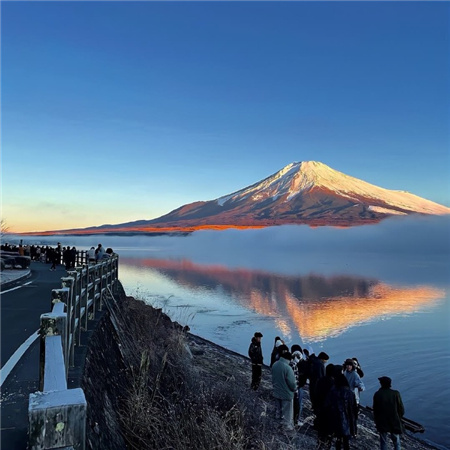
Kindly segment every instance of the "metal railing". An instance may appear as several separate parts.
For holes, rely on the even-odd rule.
[[[41,314],[40,325],[40,361],[39,392],[30,394],[28,411],[29,423],[29,446],[30,450],[68,448],[85,449],[86,419],[87,402],[82,388],[67,389],[67,380],[69,368],[74,366],[75,347],[80,345],[82,331],[88,330],[88,319],[95,317],[95,312],[102,310],[104,297],[115,292],[118,284],[118,256],[114,255],[93,265],[86,265],[86,252],[79,252],[77,262],[85,265],[68,271],[67,276],[62,278],[62,288],[52,290],[51,300],[52,304],[51,313]]]

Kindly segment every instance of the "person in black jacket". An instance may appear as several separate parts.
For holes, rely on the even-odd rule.
[[[271,354],[271,358],[270,367],[272,367],[274,363],[278,360],[280,356],[279,351],[279,347],[282,345],[284,345],[284,342],[278,335],[275,339],[274,346]]]
[[[346,376],[340,373],[334,377],[334,385],[330,390],[326,397],[323,409],[324,418],[327,428],[327,433],[336,438],[335,446],[336,450],[350,450],[350,438],[356,436],[357,430],[357,405],[354,392],[350,389]]]
[[[260,332],[255,332],[254,337],[252,337],[251,343],[249,347],[248,354],[251,360],[252,366],[252,374],[251,389],[257,390],[260,384],[262,372],[263,357],[261,345],[261,340],[263,336]]]
[[[389,434],[394,446],[395,450],[401,450],[401,442],[400,437],[404,430],[402,421],[405,411],[400,392],[391,388],[392,379],[386,376],[381,376],[379,380],[381,387],[373,396],[373,410],[376,427],[380,435],[380,450],[387,450],[387,439]]]
[[[316,384],[318,380],[326,375],[325,368],[326,364],[329,360],[329,356],[324,352],[320,352],[318,356],[314,359],[312,355],[310,355],[311,364],[310,381],[309,389],[310,393],[310,398],[313,409],[315,413],[317,408],[316,401]]]

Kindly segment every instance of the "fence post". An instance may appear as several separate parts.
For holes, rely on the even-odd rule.
[[[104,309],[103,308],[103,268],[103,264],[100,264],[99,267],[99,278],[100,282],[99,284],[100,302],[100,310]]]
[[[73,277],[61,277],[62,287],[68,290],[67,311],[67,342],[68,347],[67,362],[68,366],[72,367],[74,364],[74,329],[75,325],[74,304],[74,283],[75,281]]]
[[[63,342],[66,336],[66,313],[60,311],[54,312],[42,314],[40,318],[40,357],[39,380],[39,390],[43,392],[44,386],[45,363],[46,353],[46,337],[49,336],[61,335],[61,341]],[[66,374],[66,367],[65,372]]]
[[[29,406],[28,410],[29,424],[29,449],[34,450],[64,448],[70,448],[78,450],[85,450],[86,426],[86,416],[87,404],[83,390],[79,388],[62,391],[38,392],[29,395]]]

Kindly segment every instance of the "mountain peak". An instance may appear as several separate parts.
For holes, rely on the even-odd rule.
[[[181,206],[165,215],[152,220],[101,227],[93,227],[78,231],[78,233],[95,232],[140,231],[153,232],[188,232],[204,228],[221,229],[231,227],[243,228],[272,226],[286,224],[307,224],[311,226],[350,226],[377,223],[386,218],[395,215],[421,214],[426,215],[450,215],[450,208],[403,191],[390,190],[377,186],[335,170],[320,161],[303,161],[290,163],[272,175],[252,185],[214,200],[195,202]]]
[[[323,195],[338,197],[351,205],[358,206],[364,205],[370,211],[377,211],[387,215],[415,213],[430,214],[450,214],[450,209],[446,207],[403,191],[390,190],[377,186],[335,170],[320,161],[301,161],[291,163],[272,175],[257,183],[228,195],[215,200],[218,205],[228,209],[244,202],[263,202],[267,205],[271,202],[291,203],[294,199],[298,197],[303,199],[315,192],[314,197],[317,197],[319,192]]]

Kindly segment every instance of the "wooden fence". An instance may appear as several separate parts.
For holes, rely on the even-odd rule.
[[[81,333],[88,328],[88,320],[102,309],[104,299],[116,292],[118,281],[118,256],[114,255],[93,265],[87,265],[86,252],[77,252],[77,262],[79,267],[67,272],[67,276],[62,278],[62,288],[52,290],[51,299],[51,312],[41,315],[40,326],[40,368],[39,391],[30,395],[28,411],[29,423],[29,446],[30,450],[45,449],[85,449],[86,417],[87,404],[82,388],[67,389],[67,380],[69,367],[73,367],[75,347],[80,344]]]

